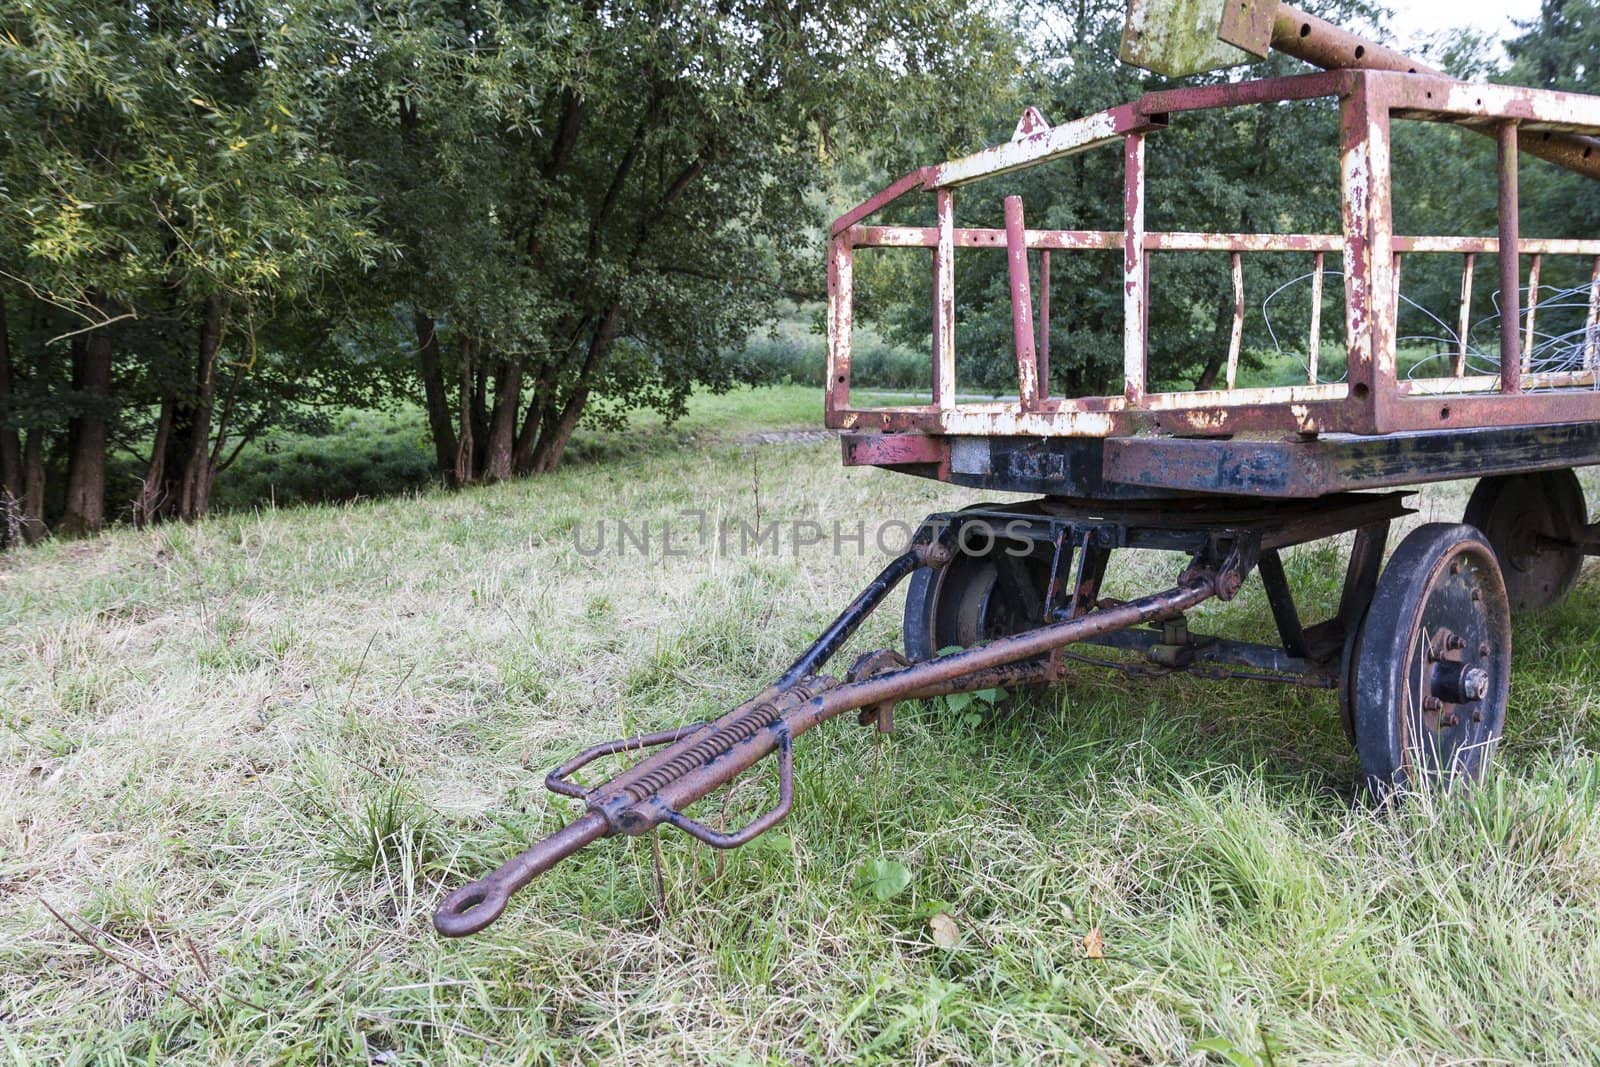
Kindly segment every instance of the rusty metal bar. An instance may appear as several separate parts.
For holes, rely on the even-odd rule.
[[[587,795],[588,790],[570,781],[570,776],[596,759],[621,752],[642,750],[676,742],[709,726],[709,722],[701,721],[682,726],[595,745],[585,749],[547,774],[544,783],[547,789],[560,795],[581,799]]]
[[[1528,294],[1526,312],[1525,336],[1521,357],[1522,370],[1524,375],[1530,374],[1533,370],[1531,362],[1535,341],[1535,318],[1537,306],[1542,256],[1536,253],[1531,256],[1528,280]]]
[[[1039,399],[1049,399],[1050,317],[1050,293],[1051,253],[1049,249],[1042,249],[1040,255],[1039,308],[1039,340],[1036,360],[1037,366],[1037,387]]]
[[[1226,387],[1230,392],[1235,388],[1241,347],[1245,308],[1241,256],[1237,251],[1231,254],[1231,273],[1234,301],[1233,317],[1227,358],[1226,379]]]
[[[1124,275],[1124,395],[1129,407],[1138,407],[1143,401],[1146,388],[1146,314],[1147,304],[1145,256],[1145,145],[1142,133],[1134,133],[1126,137],[1124,145]]]
[[[1392,287],[1392,302],[1397,315],[1400,307],[1402,258],[1403,253],[1396,249],[1391,258],[1391,266],[1393,282]]]
[[[932,330],[933,352],[933,404],[939,408],[949,408],[955,406],[955,296],[953,192],[947,188],[935,191],[937,229],[934,256],[934,297]]]
[[[1329,71],[1351,68],[1443,75],[1438,69],[1419,62],[1395,50],[1368,40],[1288,4],[1279,4],[1272,31],[1271,48]]]
[[[827,374],[826,395],[829,408],[835,410],[847,408],[849,403],[851,352],[853,328],[853,251],[846,237],[837,237],[830,240],[827,279],[828,296],[827,315]]]
[[[1371,246],[1375,221],[1371,216],[1371,187],[1378,174],[1373,160],[1370,99],[1365,80],[1357,81],[1350,95],[1340,100],[1341,207],[1345,301],[1345,330],[1347,349],[1347,375],[1351,398],[1373,409],[1376,402],[1373,335],[1374,306],[1371,275],[1374,262]]]
[[[854,633],[860,625],[879,605],[901,580],[917,568],[926,564],[933,550],[926,546],[918,546],[892,560],[835,619],[778,680],[775,687],[780,690],[790,689],[818,671]]]
[[[1467,252],[1464,257],[1458,325],[1458,350],[1454,368],[1454,377],[1461,378],[1465,375],[1468,347],[1468,339],[1471,323],[1471,304],[1475,263],[1475,253]]]
[[[1019,400],[1024,411],[1035,406],[1038,396],[1037,367],[1028,253],[1024,237],[1025,225],[1021,196],[1012,195],[1004,198],[1004,212],[1007,240],[1008,272],[1019,388]]]
[[[1308,340],[1308,384],[1317,385],[1323,293],[1324,252],[1319,251],[1313,254],[1313,269],[1310,322]]]
[[[1157,129],[1165,125],[1165,117],[1141,114],[1136,104],[1126,104],[1050,127],[1019,140],[1015,140],[930,168],[929,185],[936,188],[962,184],[1089,149],[1107,143],[1127,134]]]
[[[1428,93],[1441,99],[1426,99],[1426,106],[1443,111],[1465,106],[1468,95],[1481,108],[1483,100],[1515,94],[1529,108],[1537,108],[1536,98],[1559,99],[1557,94],[1513,87],[1470,85],[1445,76],[1442,71],[1375,42],[1367,40],[1290,5],[1280,3],[1273,27],[1271,48],[1327,70],[1355,68],[1415,75],[1431,75],[1445,89],[1429,88]],[[1600,178],[1600,142],[1593,138],[1559,131],[1543,131],[1538,138],[1529,138],[1521,150],[1592,178]],[[1462,91],[1459,103],[1450,93],[1458,87]],[[1491,132],[1469,124],[1467,128],[1483,133]]]
[[[1398,236],[1392,239],[1393,248],[1400,251],[1430,253],[1464,253],[1497,254],[1501,243],[1496,237]],[[1600,255],[1600,241],[1575,239],[1520,238],[1516,244],[1520,254],[1569,255]]]
[[[1136,103],[1140,112],[1147,115],[1166,115],[1190,111],[1340,96],[1348,93],[1356,75],[1341,71],[1330,71],[1242,81],[1190,86],[1147,93]]]
[[[1520,309],[1520,267],[1518,254],[1510,253],[1499,255],[1500,293],[1500,356],[1502,393],[1513,394],[1521,391],[1521,359],[1519,341]],[[1503,249],[1518,249],[1519,211],[1517,154],[1519,137],[1516,122],[1508,121],[1497,127],[1498,213],[1499,247]]]
[[[925,186],[930,168],[920,168],[906,174],[868,199],[837,218],[830,226],[830,236],[837,236],[867,217],[877,212],[906,193]]]
[[[1221,233],[1170,231],[1146,231],[1144,242],[1146,251],[1223,252],[1314,252],[1337,253],[1343,250],[1343,236],[1332,234]],[[1030,249],[1065,251],[1084,250],[1121,250],[1126,237],[1122,231],[1025,230],[1025,242]],[[937,247],[939,227],[858,226],[848,232],[853,247]],[[1403,253],[1497,253],[1499,245],[1497,237],[1459,236],[1393,236],[1392,250]],[[1600,240],[1523,238],[1517,243],[1521,254],[1600,256]],[[1005,248],[1006,238],[1004,228],[953,228],[953,245],[958,248]]]
[[[1383,432],[1399,376],[1396,339],[1398,332],[1398,283],[1394,276],[1396,261],[1392,242],[1393,198],[1391,175],[1391,116],[1380,94],[1370,93],[1363,99],[1369,171],[1367,187],[1368,250],[1366,268],[1370,273],[1368,281],[1370,315],[1368,356],[1371,364],[1370,383],[1374,432]]]

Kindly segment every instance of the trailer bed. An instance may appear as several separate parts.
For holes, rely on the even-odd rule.
[[[827,425],[846,432],[845,462],[885,466],[984,488],[1108,499],[1199,493],[1305,498],[1337,492],[1600,463],[1600,238],[1527,238],[1520,233],[1517,189],[1518,147],[1534,152],[1552,137],[1600,132],[1600,97],[1458,82],[1436,75],[1343,69],[1326,73],[1155,92],[1126,105],[1052,127],[1031,108],[1010,143],[911,173],[834,222],[829,253]],[[1163,232],[1146,227],[1146,145],[1186,112],[1319,98],[1338,100],[1343,227],[1339,234]],[[858,248],[930,252],[932,303],[929,402],[876,408],[852,403],[853,274]],[[1452,123],[1498,138],[1499,225],[1492,237],[1394,234],[1390,168],[1390,125],[1401,120]],[[1020,196],[1005,197],[1005,228],[958,227],[955,202],[962,186],[1080,152],[1119,147],[1124,160],[1123,230],[1029,230]],[[1050,260],[1094,251],[1122,253],[1123,379],[1104,395],[1062,396],[1051,393]],[[1179,255],[1229,256],[1235,313],[1223,373],[1187,390],[1150,369],[1150,260]],[[977,403],[958,400],[956,249],[989,249],[1007,256],[1017,377],[1015,395]],[[1295,385],[1251,386],[1240,375],[1246,297],[1240,260],[1249,255],[1287,256],[1309,267],[1304,379]],[[1454,335],[1418,365],[1401,365],[1397,324],[1404,264],[1418,257],[1453,257],[1461,262],[1460,306],[1434,319]],[[1319,357],[1324,277],[1343,294],[1343,362]],[[868,219],[918,190],[932,194],[935,226],[869,225]],[[1564,272],[1588,281],[1563,293],[1566,317],[1557,328],[1548,280]],[[1471,307],[1488,289],[1496,313],[1475,323]],[[1492,280],[1473,279],[1480,257],[1498,263]]]
[[[1436,482],[1600,464],[1600,422],[1403,432],[1376,436],[1342,434],[1216,438],[1149,436],[1101,438],[986,436],[941,437],[911,434],[846,433],[842,438],[845,465],[872,465],[974,488],[1096,500],[1150,499],[1198,494],[1243,495],[1305,500],[1334,493],[1412,486]]]

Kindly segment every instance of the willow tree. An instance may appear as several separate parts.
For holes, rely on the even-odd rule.
[[[438,461],[459,482],[552,470],[584,414],[616,422],[628,408],[644,404],[674,415],[695,386],[727,387],[737,371],[727,354],[796,287],[817,288],[819,199],[830,150],[849,140],[853,153],[938,127],[1000,78],[1012,54],[1009,40],[968,0],[898,0],[876,5],[835,2],[458,3],[438,0],[399,7],[370,3],[349,12],[345,108],[336,122],[349,156],[373,176],[386,232],[404,253],[373,280],[373,295],[406,307]]]
[[[274,317],[368,263],[379,245],[366,221],[367,199],[350,185],[348,171],[321,143],[315,71],[328,53],[311,4],[173,0],[129,4],[113,0],[42,0],[6,9],[0,39],[0,181],[8,204],[0,224],[0,410],[0,492],[21,502],[24,532],[36,537],[46,520],[44,483],[52,457],[64,473],[58,527],[68,533],[95,529],[107,520],[106,465],[113,443],[145,459],[139,499],[113,502],[138,517],[195,517],[206,512],[212,483],[259,371],[275,357]],[[306,367],[281,379],[311,376]]]

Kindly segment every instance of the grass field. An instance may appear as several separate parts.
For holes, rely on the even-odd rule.
[[[575,814],[539,786],[544,770],[595,740],[715,713],[768,682],[879,566],[870,531],[977,499],[973,494],[873,470],[841,470],[835,443],[757,432],[815,423],[818,393],[795,386],[699,401],[688,425],[587,443],[558,475],[451,495],[433,490],[354,504],[248,512],[0,556],[0,1060],[30,1063],[482,1063],[1593,1062],[1600,1047],[1600,582],[1592,569],[1562,607],[1518,622],[1508,740],[1487,788],[1378,819],[1353,804],[1356,773],[1330,693],[1180,679],[1135,682],[1086,668],[1066,685],[987,709],[905,706],[889,739],[840,721],[797,743],[797,801],[789,822],[748,849],[716,856],[680,835],[603,842],[536,882],[485,935],[448,943],[427,922],[437,898]],[[699,552],[688,512],[761,523],[864,521],[869,543],[750,554]],[[1293,552],[1288,570],[1311,615],[1334,605],[1341,543]],[[1196,627],[1265,635],[1271,620],[1255,582],[1233,606],[1197,611]],[[591,554],[600,521],[653,522],[652,552]],[[1114,593],[1168,581],[1181,560],[1114,561]],[[760,776],[702,814],[733,821],[771,801],[771,778]],[[1465,496],[1453,486],[1422,494],[1420,519],[1455,519]],[[897,607],[871,622],[846,654],[897,641]],[[661,524],[671,525],[682,559],[660,552]]]

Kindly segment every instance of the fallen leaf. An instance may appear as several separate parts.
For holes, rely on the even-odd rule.
[[[1082,945],[1087,958],[1094,959],[1104,959],[1104,941],[1102,933],[1098,927],[1093,927],[1082,937]]]
[[[941,912],[932,916],[929,921],[929,925],[932,938],[935,944],[942,949],[951,950],[959,945],[961,938],[961,932],[956,922],[950,915]]]

